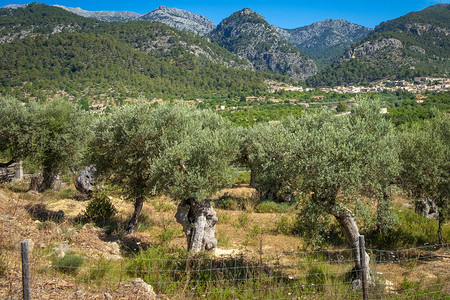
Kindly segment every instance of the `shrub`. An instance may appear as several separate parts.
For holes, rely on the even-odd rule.
[[[57,270],[63,273],[71,275],[75,275],[78,273],[79,269],[83,264],[84,261],[83,257],[79,256],[74,253],[67,253],[64,257],[56,258],[54,262]]]
[[[270,201],[265,201],[261,202],[255,206],[255,211],[259,213],[274,213],[279,212],[279,208],[277,203]]]
[[[94,222],[97,226],[103,226],[108,223],[115,214],[116,214],[117,210],[111,202],[104,193],[97,193],[94,198],[88,205],[85,213],[85,217]]]
[[[234,198],[227,195],[220,197],[218,201],[215,202],[215,207],[220,208],[218,209],[233,210],[238,210],[240,209],[240,205],[239,200]]]
[[[249,184],[250,182],[250,172],[240,172],[236,178],[234,180],[234,184]]]
[[[293,225],[291,219],[290,219],[286,216],[281,216],[280,218],[275,221],[275,232],[278,233],[282,234],[287,235],[291,234],[293,230]]]

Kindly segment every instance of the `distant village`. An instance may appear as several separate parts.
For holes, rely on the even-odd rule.
[[[400,90],[415,93],[421,93],[429,91],[434,91],[438,92],[445,91],[450,91],[450,78],[415,77],[414,82],[410,82],[403,80],[395,81],[387,80],[374,82],[371,87],[353,86],[338,86],[330,88],[320,88],[318,89],[326,93],[333,92],[342,94],[349,93],[373,93],[387,91],[395,92]],[[314,88],[309,88],[303,89],[302,87],[288,86],[272,86],[268,89],[271,94],[281,90],[288,91],[314,91]]]
[[[404,80],[394,81],[388,80],[373,82],[371,87],[355,86],[338,86],[330,88],[304,88],[300,86],[270,85],[268,92],[274,94],[279,91],[304,92],[313,92],[318,90],[327,93],[349,94],[372,93],[380,93],[386,91],[394,92],[399,91],[403,91],[418,94],[416,103],[423,103],[425,97],[420,93],[431,92],[450,92],[450,78],[416,77],[412,83]],[[246,102],[269,101],[273,103],[278,103],[286,101],[286,99],[278,99],[274,97],[268,99],[264,97],[249,96],[245,98]],[[89,105],[91,113],[104,113],[107,106],[104,102]],[[320,100],[326,97],[322,95],[315,95],[310,98],[319,102],[298,102],[294,104],[305,106],[307,108],[312,104],[321,104]],[[356,106],[355,98],[350,98],[349,102],[343,103],[348,107]],[[220,110],[230,109],[233,110],[237,107],[228,107],[221,105],[215,109]],[[158,98],[150,99],[150,103],[158,102],[162,103],[163,99]],[[196,102],[201,103],[204,101],[197,98],[197,101],[183,101],[194,104]],[[332,103],[330,107],[336,108],[337,104]],[[380,113],[387,113],[386,108]],[[127,101],[134,101],[130,99]]]

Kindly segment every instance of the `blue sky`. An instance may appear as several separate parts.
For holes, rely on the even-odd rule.
[[[314,22],[323,20],[328,18],[335,19],[341,18],[364,26],[373,27],[383,21],[395,18],[412,11],[416,11],[438,3],[450,3],[450,0],[358,0],[344,1],[322,0],[270,0],[257,0],[243,1],[231,0],[227,1],[211,0],[150,0],[144,1],[130,0],[44,0],[42,2],[49,5],[58,4],[73,7],[80,7],[86,10],[126,10],[144,14],[153,10],[162,5],[169,7],[175,7],[206,16],[216,24],[234,12],[247,7],[263,15],[269,23],[285,28],[293,28],[308,25]],[[11,4],[26,4],[34,1],[12,0],[0,0],[0,6]]]

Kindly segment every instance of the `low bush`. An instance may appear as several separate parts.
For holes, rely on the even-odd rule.
[[[275,232],[279,234],[289,235],[292,234],[292,233],[294,229],[294,224],[293,222],[289,217],[285,216],[281,216],[274,222],[275,226]]]
[[[234,180],[234,184],[238,185],[243,184],[249,184],[250,182],[250,172],[240,172]]]
[[[256,212],[261,213],[275,213],[280,212],[279,206],[277,203],[270,201],[263,201],[256,205],[254,209],[255,209]]]
[[[102,226],[106,225],[117,212],[116,208],[104,193],[97,193],[94,197],[90,202],[86,208],[85,215],[86,218],[91,221],[98,226]]]
[[[84,258],[75,254],[76,253],[67,253],[66,255],[62,257],[58,257],[54,259],[54,263],[56,268],[59,272],[71,275],[76,275],[83,264],[84,262]]]
[[[396,249],[421,246],[428,244],[434,244],[438,242],[437,233],[438,225],[438,221],[433,219],[429,219],[415,212],[411,209],[406,209],[404,210],[396,210],[395,214],[398,219],[398,224],[392,229],[383,233],[373,231],[365,234],[370,247],[381,249]],[[443,237],[445,241],[450,241],[450,226],[446,223],[443,227]]]
[[[220,197],[215,203],[215,207],[220,209],[229,210],[240,210],[241,208],[241,204],[239,199],[236,199],[227,195]]]

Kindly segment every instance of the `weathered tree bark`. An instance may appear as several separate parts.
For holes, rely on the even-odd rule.
[[[42,192],[49,189],[54,189],[59,176],[60,172],[59,168],[44,168],[43,170],[42,177],[42,181],[39,187],[38,188],[38,192]]]
[[[255,171],[251,170],[250,171],[250,182],[249,186],[253,188],[255,187],[256,183],[256,176]]]
[[[361,259],[360,255],[365,255],[365,264],[364,269],[366,273],[366,277],[369,284],[373,285],[374,283],[372,279],[371,273],[369,265],[370,258],[367,253],[361,254],[359,246],[359,230],[353,215],[351,211],[344,207],[333,206],[335,207],[327,207],[328,212],[334,216],[337,220],[341,226],[347,241],[349,245],[352,250],[355,261],[355,265],[354,270],[356,271],[353,276],[352,283],[352,289],[362,289],[362,275],[360,270],[362,270]]]
[[[443,227],[444,221],[444,216],[442,212],[440,211],[438,211],[439,216],[438,221],[439,219],[438,230],[438,242],[441,247],[443,244],[442,225]]]
[[[134,231],[134,229],[137,224],[138,218],[140,213],[141,213],[144,201],[145,201],[145,197],[144,196],[140,196],[136,198],[134,206],[135,208],[132,216],[128,224],[127,231],[128,234],[132,234]]]
[[[195,254],[205,250],[209,250],[213,251],[217,246],[217,241],[215,237],[215,225],[218,220],[216,213],[211,205],[211,200],[208,199],[198,202],[192,199],[184,200],[178,205],[177,212],[175,216],[177,222],[181,224],[186,235],[188,250],[191,254]]]
[[[80,175],[77,179],[75,186],[78,191],[89,198],[91,198],[93,194],[94,190],[93,186],[95,182],[95,179],[94,174],[96,170],[95,166],[91,165],[83,169]]]

